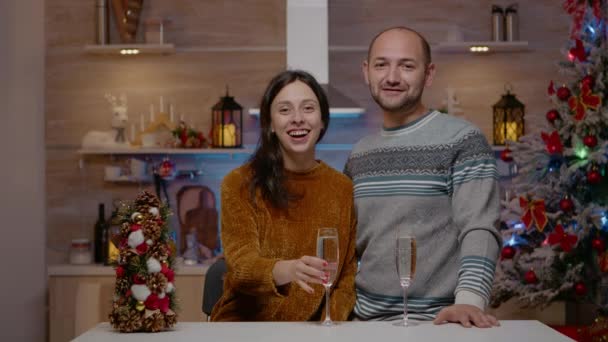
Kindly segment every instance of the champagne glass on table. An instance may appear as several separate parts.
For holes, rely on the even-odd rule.
[[[321,228],[318,230],[317,241],[317,248],[316,255],[327,262],[328,266],[326,268],[326,274],[328,274],[327,281],[323,284],[325,289],[326,311],[324,320],[321,325],[329,326],[334,325],[330,315],[330,291],[336,277],[338,261],[339,261],[339,242],[337,228]]]
[[[414,236],[406,234],[400,234],[397,236],[396,247],[396,252],[395,254],[397,271],[401,287],[403,291],[403,320],[394,325],[408,327],[407,298],[407,290],[411,283],[414,277],[416,266],[416,242]]]

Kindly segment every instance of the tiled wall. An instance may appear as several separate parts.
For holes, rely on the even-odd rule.
[[[108,164],[121,163],[122,159],[109,156],[84,157],[81,165],[77,152],[82,138],[88,130],[109,128],[109,108],[104,97],[105,93],[126,93],[129,101],[129,113],[136,123],[141,113],[147,113],[150,103],[158,104],[158,97],[163,95],[166,102],[176,103],[176,111],[197,127],[207,132],[210,124],[210,109],[228,85],[236,99],[246,109],[256,107],[263,89],[270,78],[285,67],[285,0],[146,0],[143,18],[161,16],[172,20],[166,30],[166,41],[176,44],[176,53],[168,56],[139,56],[134,58],[86,55],[82,48],[94,40],[94,1],[70,0],[46,0],[46,121],[48,256],[49,263],[66,262],[69,242],[72,238],[91,237],[97,202],[109,203],[116,198],[132,198],[140,188],[150,188],[149,184],[116,184],[103,181],[103,167]],[[369,41],[379,30],[392,25],[407,25],[425,34],[432,46],[446,39],[447,32],[456,25],[463,31],[466,40],[486,40],[490,35],[490,4],[501,2],[484,0],[461,2],[446,0],[422,1],[364,0],[329,0],[330,83],[368,110],[365,115],[356,119],[337,119],[332,121],[319,157],[341,170],[348,153],[348,146],[363,136],[378,129],[381,119],[361,77],[360,67]],[[561,57],[560,49],[566,41],[570,19],[562,12],[560,1],[541,0],[520,3],[520,37],[530,42],[530,52],[481,56],[433,53],[438,69],[436,80],[423,99],[432,107],[440,107],[448,86],[455,88],[466,118],[480,127],[490,138],[492,121],[491,106],[500,98],[506,81],[511,83],[518,98],[526,105],[528,129],[541,129],[548,103],[544,94],[549,80],[560,81],[555,64]],[[223,174],[243,162],[244,158],[218,159],[184,157],[174,159],[182,169],[202,169],[202,177],[170,183],[169,191],[174,195],[182,185],[192,182],[205,184],[217,191]],[[252,145],[257,142],[258,120],[245,115],[245,144]]]

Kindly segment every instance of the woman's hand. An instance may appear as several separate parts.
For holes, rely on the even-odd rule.
[[[327,281],[327,274],[324,270],[328,263],[322,259],[311,256],[302,256],[301,258],[293,260],[278,261],[273,268],[273,275],[276,285],[279,286],[292,282],[294,282],[307,292],[312,293],[314,292],[313,288],[308,285],[310,283],[322,284]]]

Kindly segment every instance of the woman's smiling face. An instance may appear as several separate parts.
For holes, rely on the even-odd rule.
[[[291,168],[290,164],[295,163],[303,158],[314,160],[314,156],[315,146],[324,127],[321,118],[321,112],[319,102],[316,96],[310,87],[301,81],[297,80],[283,87],[274,99],[271,105],[271,129],[276,135],[279,141],[285,162],[286,167]]]

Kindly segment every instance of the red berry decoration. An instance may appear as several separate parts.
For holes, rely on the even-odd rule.
[[[600,253],[604,252],[605,248],[605,242],[600,238],[594,238],[592,241],[592,248],[596,250],[599,254]]]
[[[586,75],[581,81],[581,85],[586,86],[592,89],[595,82],[595,81],[594,77],[591,75]]]
[[[505,148],[500,154],[500,158],[505,162],[512,162],[513,160],[512,156],[511,155],[512,151],[508,148]]]
[[[593,169],[587,172],[587,181],[588,183],[593,185],[598,184],[601,182],[601,174],[595,169]]]
[[[538,282],[538,280],[537,276],[534,271],[534,270],[530,269],[532,270],[527,271],[524,277],[526,283],[530,284],[534,284]]]
[[[577,282],[574,287],[575,293],[580,296],[582,296],[586,294],[587,293],[587,289],[586,285],[582,282]]]
[[[598,141],[596,137],[593,135],[588,135],[583,138],[583,142],[586,146],[590,148],[595,148],[593,147],[597,146]]]
[[[546,114],[546,119],[549,121],[547,122],[554,123],[558,118],[559,120],[559,113],[557,110],[553,109],[551,110],[549,110]]]
[[[564,212],[569,212],[573,210],[574,208],[574,204],[572,200],[568,197],[561,199],[559,205],[561,210]]]
[[[501,252],[501,257],[504,259],[511,259],[515,256],[516,250],[514,247],[510,246],[504,246]]]
[[[557,96],[560,100],[565,101],[566,101],[570,98],[571,94],[570,89],[565,86],[561,86],[557,91]]]

